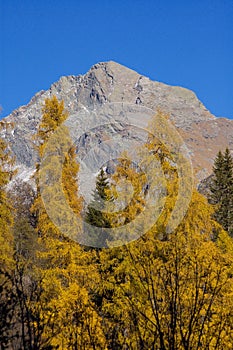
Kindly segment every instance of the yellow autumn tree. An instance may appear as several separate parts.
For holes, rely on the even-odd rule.
[[[91,350],[93,342],[103,344],[104,340],[99,317],[95,311],[89,297],[89,290],[94,289],[98,279],[98,275],[92,262],[93,253],[87,252],[77,243],[71,239],[81,234],[81,227],[76,224],[76,218],[80,217],[82,208],[82,199],[78,194],[77,176],[79,168],[75,158],[75,149],[72,145],[68,129],[63,123],[67,117],[63,102],[59,102],[56,97],[45,100],[45,104],[42,110],[42,118],[37,137],[39,141],[39,152],[41,160],[38,166],[36,177],[38,188],[38,194],[32,209],[37,215],[37,221],[38,241],[40,248],[38,256],[40,262],[43,288],[44,307],[41,312],[41,318],[49,321],[43,335],[44,339],[48,339],[50,344],[59,349],[72,349],[84,342]],[[51,326],[51,319],[54,320]]]
[[[178,186],[178,174],[175,161],[166,146],[155,137],[152,130],[154,127],[152,120],[151,128],[152,132],[148,136],[147,142],[138,149],[139,161],[132,160],[126,152],[118,160],[115,171],[110,180],[111,185],[110,194],[114,199],[119,209],[112,214],[108,214],[112,229],[111,233],[112,237],[109,241],[109,247],[113,247],[116,245],[123,245],[118,247],[101,251],[100,256],[101,263],[100,268],[101,283],[97,300],[105,321],[105,330],[108,342],[110,348],[121,348],[128,347],[134,349],[136,345],[140,348],[140,343],[138,337],[139,332],[135,332],[135,327],[139,327],[138,321],[140,314],[126,303],[127,298],[121,294],[123,290],[131,297],[134,291],[130,289],[130,278],[132,264],[130,252],[125,244],[138,238],[148,231],[147,236],[165,238],[167,234],[165,229],[177,198]],[[148,200],[152,202],[151,206],[146,206]],[[159,220],[152,222],[155,215]],[[159,200],[156,192],[161,193]],[[154,215],[153,210],[159,212]],[[155,203],[155,197],[159,203]],[[162,214],[158,216],[162,208]],[[129,246],[135,244],[130,243]]]
[[[14,244],[12,232],[13,222],[13,210],[10,204],[9,198],[7,196],[6,186],[8,185],[12,174],[12,164],[13,162],[9,151],[7,145],[4,140],[0,138],[0,316],[0,343],[3,348],[7,348],[9,346],[12,335],[15,301],[13,298],[11,278],[14,270]]]
[[[178,199],[181,185],[179,179],[180,174],[189,174],[189,172],[178,168],[188,166],[179,154],[175,156],[160,142],[152,135],[144,147],[143,163],[150,163],[155,158],[159,161],[164,174],[163,179],[166,190],[164,194],[163,209],[158,219],[146,234],[136,241],[124,246],[101,252],[103,281],[101,299],[102,313],[106,319],[105,323],[108,330],[108,341],[110,347],[132,349],[191,349],[195,348],[222,349],[230,349],[232,345],[233,284],[232,279],[232,242],[228,242],[224,232],[221,228],[212,218],[213,211],[204,197],[194,191],[186,215],[177,208],[175,215],[182,220],[177,228],[172,231],[166,231],[171,216],[175,223],[176,217],[172,217],[174,209]],[[190,197],[190,193],[184,194],[184,198],[180,198],[178,204],[183,205]],[[156,183],[161,181],[161,177],[152,178],[151,184],[156,187]],[[184,178],[183,189],[190,183],[190,179]],[[145,190],[145,182],[141,181],[141,185]],[[148,218],[154,213],[147,211]],[[213,241],[218,235],[218,243]],[[178,148],[182,145],[178,139]],[[137,217],[132,214],[131,219]]]
[[[194,193],[187,215],[177,230],[171,233],[168,240],[162,241],[150,235],[142,237],[139,241],[129,244],[126,248],[128,252],[128,275],[121,287],[122,292],[114,301],[119,306],[124,304],[124,318],[128,321],[124,328],[128,330],[129,335],[124,341],[129,348],[136,349],[146,348],[155,349],[190,349],[197,348],[220,349],[230,349],[232,345],[232,319],[233,305],[232,301],[233,285],[230,268],[233,256],[224,252],[211,240],[213,232],[217,225],[211,218],[212,210],[201,195]]]
[[[3,269],[7,268],[12,263],[13,251],[13,238],[11,230],[13,223],[13,217],[12,208],[7,197],[6,188],[12,175],[12,160],[6,144],[3,139],[0,139],[0,268]]]

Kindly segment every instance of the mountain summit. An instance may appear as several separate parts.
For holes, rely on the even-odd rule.
[[[198,182],[210,175],[214,158],[219,150],[228,147],[233,151],[233,121],[223,118],[215,118],[198,99],[195,93],[185,88],[167,85],[163,83],[154,81],[136,72],[113,61],[95,64],[85,75],[73,76],[63,76],[46,91],[41,91],[36,94],[27,105],[18,108],[1,121],[1,135],[9,144],[16,159],[16,163],[19,169],[19,177],[27,179],[35,168],[35,163],[37,159],[37,154],[33,142],[33,137],[41,120],[41,110],[44,99],[56,95],[59,99],[63,99],[69,115],[77,114],[83,108],[90,110],[110,102],[122,102],[144,106],[156,111],[158,108],[170,115],[170,120],[174,124],[187,145],[193,164],[194,171]],[[97,133],[94,137],[99,137],[101,143],[101,136]]]

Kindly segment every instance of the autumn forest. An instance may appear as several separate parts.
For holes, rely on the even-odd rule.
[[[154,171],[150,186],[161,192],[161,212],[152,226],[146,229],[154,208],[144,211],[148,195],[148,182],[146,176],[126,153],[114,165],[114,170],[110,175],[103,166],[96,178],[96,185],[89,205],[85,204],[78,185],[79,165],[76,160],[76,151],[70,140],[68,129],[63,124],[67,117],[63,102],[53,97],[44,101],[40,126],[33,139],[38,152],[39,160],[31,182],[14,181],[15,171],[14,160],[5,141],[0,139],[0,350],[101,350],[148,350],[193,350],[197,349],[220,350],[232,349],[233,344],[233,161],[229,150],[220,151],[216,156],[208,197],[204,197],[193,186],[188,208],[174,230],[167,229],[179,191],[179,176],[175,160],[163,144],[151,134],[143,146],[144,162],[150,163],[153,159],[160,163],[164,175],[162,192],[158,172]],[[62,165],[61,186],[58,175],[59,163],[46,162],[45,154],[54,155],[56,151],[62,155]],[[128,225],[141,215],[144,219],[138,221],[137,230],[144,233],[135,239],[133,227]],[[127,227],[127,241],[113,235],[121,227]],[[128,204],[116,212],[110,209],[116,199]],[[119,180],[127,180],[119,200]],[[64,211],[64,201],[62,195],[71,210]],[[81,244],[83,235],[91,243]],[[50,142],[55,134],[59,142]],[[153,130],[153,119],[149,127]]]

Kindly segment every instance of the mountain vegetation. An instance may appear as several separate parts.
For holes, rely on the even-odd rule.
[[[148,155],[144,162],[150,162],[152,158],[160,162],[164,173],[165,199],[162,213],[146,233],[126,244],[105,229],[124,227],[129,227],[129,234],[134,235],[128,224],[143,213],[148,193],[148,184],[144,173],[126,153],[117,161],[114,173],[110,176],[102,169],[97,177],[92,201],[86,208],[77,183],[79,169],[68,129],[63,124],[67,117],[63,102],[52,96],[44,101],[41,124],[34,138],[38,148],[40,158],[34,175],[36,186],[35,190],[24,182],[9,183],[13,173],[13,160],[4,141],[0,140],[0,334],[0,350],[116,350],[120,349],[139,350],[143,349],[160,350],[186,350],[201,349],[218,350],[233,349],[233,277],[232,204],[232,160],[228,150],[219,153],[215,161],[210,203],[199,192],[193,191],[189,207],[183,220],[172,232],[167,232],[167,224],[178,195],[178,174],[175,162],[165,147],[154,138],[149,138],[143,149]],[[73,215],[94,227],[102,228],[102,237],[94,236],[95,230],[89,233],[94,242],[93,248],[79,244],[76,238],[85,234],[82,226],[75,225]],[[150,210],[138,227],[144,232]],[[154,172],[150,185],[160,183]],[[65,201],[60,201],[61,195],[59,191],[60,180]],[[99,238],[105,248],[95,247]],[[61,175],[58,170],[60,158],[63,165]],[[46,161],[48,155],[54,157],[54,162]],[[112,210],[113,202],[118,202],[119,206]],[[46,175],[44,184],[40,175]],[[66,211],[66,203],[72,211]],[[53,202],[58,204],[54,207],[49,204]],[[70,227],[76,228],[67,233]],[[45,184],[47,191],[43,193]]]
[[[91,241],[93,242],[95,246],[106,247],[107,243],[108,235],[105,228],[111,228],[111,221],[109,215],[105,212],[106,202],[111,200],[111,196],[109,196],[109,192],[110,188],[108,182],[108,178],[103,168],[102,168],[99,173],[96,179],[96,184],[95,189],[93,193],[93,197],[92,201],[88,205],[86,210],[85,221],[91,226],[88,226],[89,233]],[[96,229],[96,227],[101,228],[100,233]]]
[[[209,200],[213,203],[215,208],[214,217],[223,227],[227,231],[232,238],[233,236],[233,161],[232,157],[228,148],[226,148],[224,155],[220,150],[215,160],[213,170],[213,175],[210,188],[210,193]]]

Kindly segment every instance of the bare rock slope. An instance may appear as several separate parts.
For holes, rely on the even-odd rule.
[[[195,174],[198,182],[210,175],[214,157],[219,150],[227,146],[233,151],[233,120],[222,118],[217,118],[209,112],[192,91],[181,87],[171,86],[151,80],[115,62],[96,63],[84,76],[65,76],[51,86],[49,90],[37,93],[26,106],[21,107],[14,111],[7,117],[2,120],[1,134],[9,143],[12,150],[16,157],[16,161],[19,168],[19,173],[25,180],[34,169],[37,156],[33,141],[33,135],[36,131],[41,118],[41,109],[44,99],[53,95],[64,100],[66,108],[70,115],[80,112],[81,105],[90,110],[101,105],[111,102],[124,102],[146,106],[155,111],[159,108],[170,115],[171,120],[182,136],[191,154]],[[101,134],[95,136],[100,138],[101,143]]]

